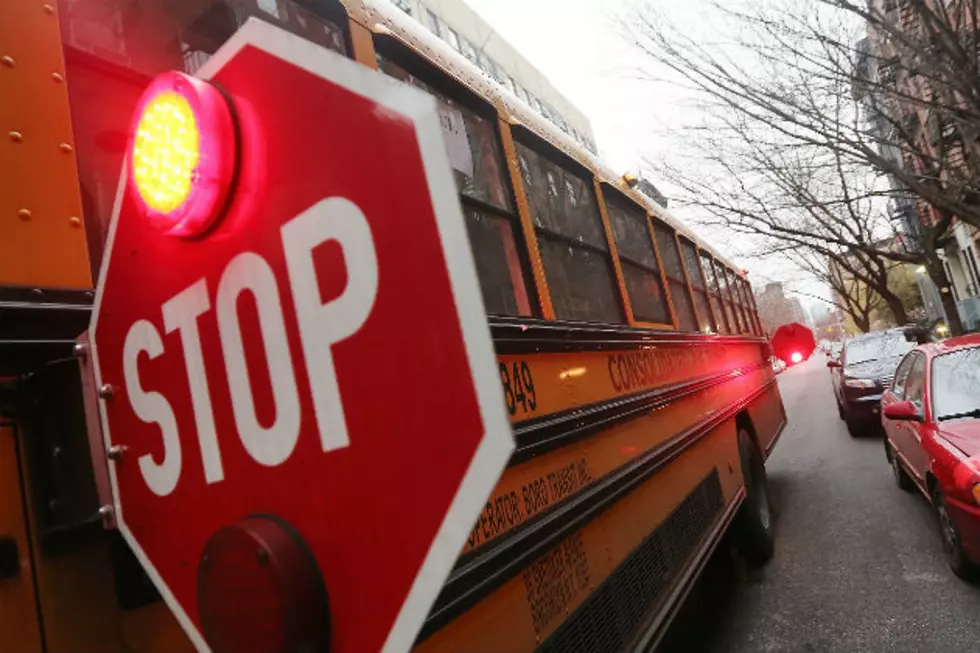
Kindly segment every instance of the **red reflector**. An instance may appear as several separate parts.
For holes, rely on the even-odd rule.
[[[216,221],[223,208],[235,174],[235,132],[228,104],[220,92],[208,83],[178,72],[169,72],[155,78],[146,89],[137,106],[129,155],[130,186],[140,201],[151,224],[165,233],[186,236],[200,233]]]
[[[212,536],[205,547],[198,570],[198,604],[204,636],[214,653],[283,653],[326,650],[329,634],[329,616],[326,591],[314,559],[299,535],[288,524],[274,517],[259,516],[248,518],[232,526],[223,528]]]

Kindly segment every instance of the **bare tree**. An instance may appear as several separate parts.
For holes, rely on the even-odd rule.
[[[684,157],[658,169],[694,203],[731,228],[765,238],[772,252],[797,247],[825,256],[879,293],[900,323],[904,312],[900,298],[887,290],[887,262],[923,263],[941,290],[949,286],[937,250],[957,218],[980,227],[980,78],[977,74],[976,3],[929,0],[752,0],[734,6],[720,1],[713,7],[723,24],[724,39],[715,41],[674,28],[651,6],[642,7],[626,22],[628,33],[640,52],[665,66],[674,82],[684,84],[698,99],[702,122],[684,125],[678,139],[698,165],[687,166]],[[901,202],[915,201],[919,217],[900,230],[889,216]],[[962,332],[955,300],[947,289],[942,296],[952,332]]]

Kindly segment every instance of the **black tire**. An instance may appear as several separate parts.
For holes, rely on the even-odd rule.
[[[949,514],[944,495],[940,489],[936,488],[932,491],[933,506],[937,515],[944,552],[948,565],[955,575],[965,580],[975,580],[977,573],[977,568],[970,561],[962,547],[958,528]]]
[[[915,487],[915,483],[904,468],[889,441],[886,438],[885,442],[886,456],[892,470],[892,474],[898,488],[907,492],[912,491]]]
[[[739,428],[738,439],[741,466],[746,488],[746,497],[733,522],[733,531],[734,541],[740,555],[747,564],[754,567],[761,566],[772,557],[774,550],[774,534],[771,505],[768,490],[766,471],[761,453],[745,428]]]
[[[837,401],[837,406],[839,418],[843,421],[847,421],[847,415],[844,408],[838,399]]]

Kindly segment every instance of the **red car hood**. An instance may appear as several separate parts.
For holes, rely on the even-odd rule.
[[[962,451],[969,457],[980,456],[980,419],[963,419],[945,423],[939,422],[939,431],[943,438]]]

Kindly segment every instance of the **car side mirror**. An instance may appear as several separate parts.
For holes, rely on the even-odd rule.
[[[828,368],[838,368],[842,367],[841,361],[833,359],[832,360],[828,360],[826,364]]]
[[[883,413],[886,418],[896,421],[915,421],[919,422],[923,421],[922,415],[913,403],[909,401],[900,401],[885,405]]]

